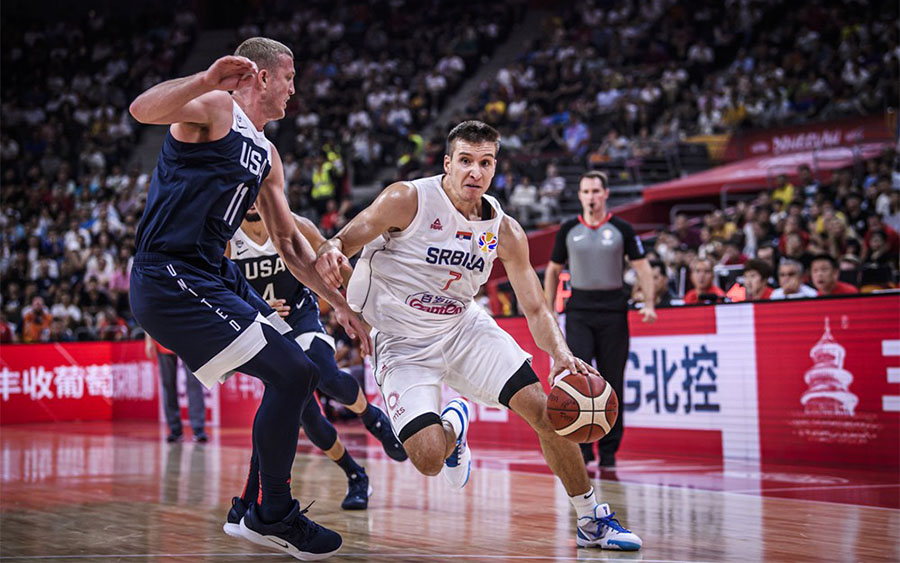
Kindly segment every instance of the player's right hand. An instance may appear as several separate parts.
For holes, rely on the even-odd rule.
[[[278,314],[281,318],[289,316],[291,311],[291,307],[285,304],[286,303],[285,299],[274,299],[267,302]]]
[[[319,255],[316,261],[316,269],[318,273],[326,283],[336,288],[341,286],[343,281],[341,273],[343,271],[352,272],[352,268],[349,263],[349,259],[338,249],[332,248]]]
[[[236,90],[246,85],[256,77],[258,70],[256,63],[245,57],[237,56],[226,56],[216,60],[205,72],[204,81],[211,89],[230,91]]]
[[[364,355],[370,355],[372,352],[372,342],[369,334],[366,330],[364,324],[353,311],[345,305],[340,307],[335,307],[333,311],[335,318],[351,338],[358,339]]]

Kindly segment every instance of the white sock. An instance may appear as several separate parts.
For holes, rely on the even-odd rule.
[[[586,493],[568,497],[576,512],[578,518],[587,517],[593,517],[594,509],[597,504],[593,487]]]
[[[456,412],[448,411],[445,417],[442,417],[442,421],[448,422],[452,428],[455,437],[458,438],[463,430],[463,425],[462,421],[460,417]]]

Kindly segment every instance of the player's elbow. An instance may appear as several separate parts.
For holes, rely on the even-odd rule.
[[[134,119],[140,123],[145,124],[149,124],[151,120],[146,113],[146,108],[140,97],[138,97],[129,105],[129,112]]]

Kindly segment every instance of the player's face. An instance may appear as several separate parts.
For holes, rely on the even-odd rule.
[[[249,222],[257,222],[261,220],[261,218],[256,207],[254,202],[249,208],[245,216],[245,220]]]
[[[478,201],[490,186],[496,169],[496,144],[492,142],[472,143],[458,139],[452,145],[452,155],[444,155],[444,169],[448,179],[447,183],[452,193],[462,201],[471,202]]]
[[[580,183],[579,188],[579,199],[582,205],[584,213],[592,213],[600,208],[604,204],[608,197],[609,191],[603,187],[602,179],[596,178],[583,178]]]
[[[295,93],[294,84],[295,71],[293,58],[283,54],[278,56],[278,61],[271,69],[267,69],[265,80],[266,88],[263,95],[266,102],[265,104],[270,113],[269,119],[274,120],[284,118],[287,104],[291,96]]]

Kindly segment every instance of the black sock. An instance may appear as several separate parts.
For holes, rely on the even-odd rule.
[[[344,471],[348,478],[355,474],[365,474],[364,468],[357,464],[348,451],[345,450],[343,456],[339,459],[335,461]]]
[[[290,481],[283,482],[282,479],[274,478],[260,472],[260,483],[262,491],[262,501],[259,506],[261,519],[267,523],[273,523],[282,520],[290,511],[293,500],[291,494]]]
[[[257,456],[253,455],[251,458],[250,467],[247,480],[241,496],[242,501],[246,504],[255,503],[259,501],[259,469]]]
[[[381,414],[380,410],[371,404],[367,404],[365,411],[359,415],[363,422],[366,427],[370,427],[376,423],[379,419]]]

